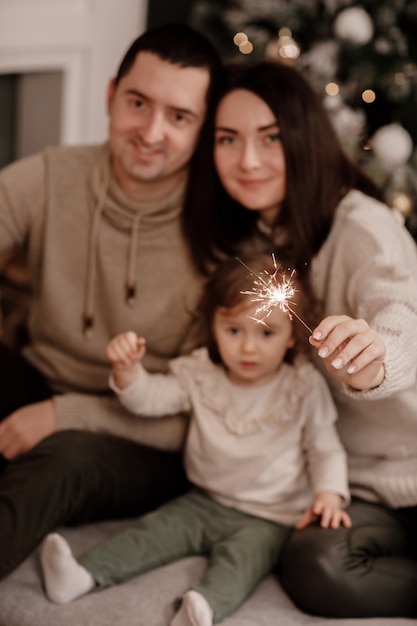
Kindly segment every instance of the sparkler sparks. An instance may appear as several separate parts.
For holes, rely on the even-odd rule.
[[[254,319],[259,323],[265,323],[265,319],[269,316],[274,307],[279,306],[281,310],[289,315],[290,319],[294,316],[312,334],[312,329],[297,314],[292,307],[297,304],[291,300],[296,292],[292,278],[295,273],[294,269],[288,277],[278,266],[274,254],[272,255],[275,270],[272,275],[265,269],[262,274],[255,272],[238,257],[235,258],[254,276],[253,290],[247,291],[243,291],[242,294],[254,296],[252,301],[261,303],[256,310]]]

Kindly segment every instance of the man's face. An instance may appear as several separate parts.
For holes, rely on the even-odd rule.
[[[158,194],[168,192],[174,187],[193,154],[206,111],[206,96],[210,78],[208,70],[203,68],[182,67],[163,60],[151,52],[140,52],[128,74],[123,77],[117,86],[111,81],[108,92],[109,137],[113,158],[113,170],[119,184],[130,197],[149,192],[152,196],[154,189]]]

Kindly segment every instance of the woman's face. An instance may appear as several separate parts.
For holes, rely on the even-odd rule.
[[[232,198],[248,209],[258,211],[266,224],[273,224],[279,212],[286,190],[286,168],[283,148],[280,136],[280,130],[272,111],[262,99],[252,92],[241,89],[228,93],[221,101],[218,107],[215,123],[215,136],[214,161],[221,183]]]

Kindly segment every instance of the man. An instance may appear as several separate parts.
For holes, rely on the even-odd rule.
[[[135,329],[149,338],[147,366],[153,371],[163,371],[169,359],[197,345],[192,336],[192,311],[203,281],[193,264],[181,227],[181,213],[188,166],[213,97],[221,60],[206,38],[186,26],[168,25],[149,31],[133,42],[108,88],[109,140],[104,146],[54,147],[6,167],[0,175],[0,252],[18,244],[26,249],[32,292],[32,304],[29,324],[30,342],[19,356],[0,346],[1,387],[0,401],[0,450],[4,468],[0,475],[0,576],[6,575],[24,559],[48,531],[61,524],[139,514],[186,488],[179,454],[146,447],[132,439],[173,450],[180,446],[184,422],[170,420],[163,431],[155,433],[152,423],[126,415],[108,391],[105,347],[110,337],[126,329]],[[114,435],[89,433],[82,430],[105,431]]]

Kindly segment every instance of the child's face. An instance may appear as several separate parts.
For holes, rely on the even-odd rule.
[[[294,341],[292,324],[287,314],[275,307],[265,321],[266,325],[253,320],[257,307],[256,302],[248,304],[244,302],[232,308],[219,307],[215,313],[213,323],[213,329],[219,352],[223,362],[228,372],[230,380],[235,383],[255,386],[264,384],[273,378],[279,368],[288,349],[294,345]]]

